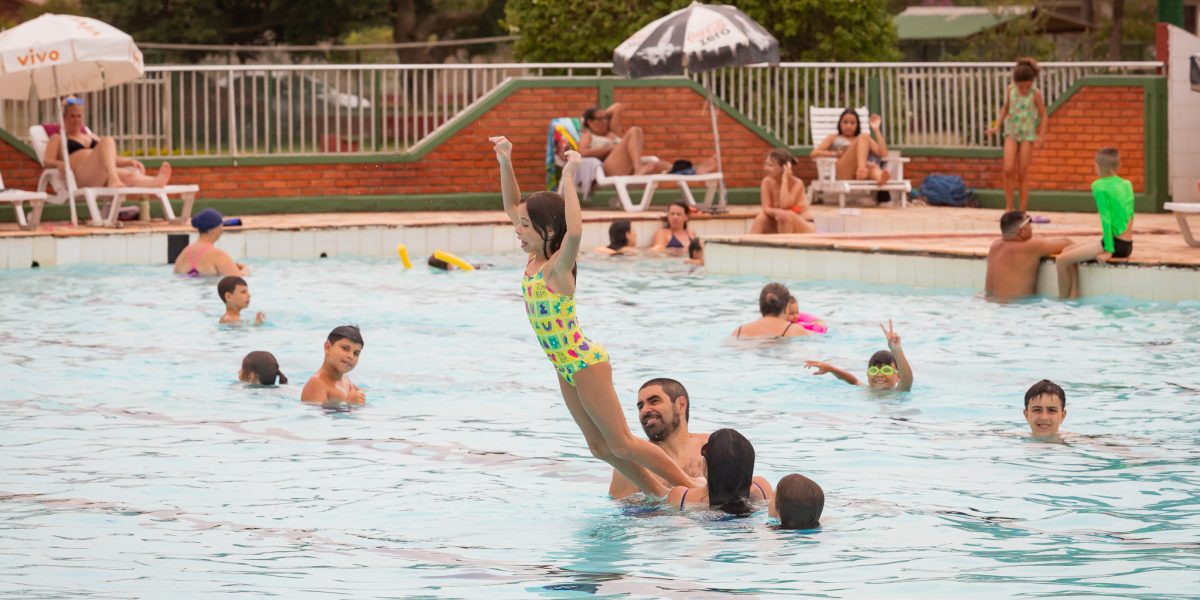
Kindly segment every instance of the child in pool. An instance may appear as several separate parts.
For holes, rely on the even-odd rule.
[[[778,483],[769,506],[769,516],[780,520],[780,529],[814,529],[820,526],[820,520],[825,500],[823,491],[820,486],[805,476],[794,473],[782,478]]]
[[[632,229],[632,222],[628,219],[616,219],[610,224],[609,231],[610,245],[598,247],[593,250],[597,254],[614,255],[632,255],[637,253],[637,241],[636,230]]]
[[[360,331],[357,326],[347,325],[338,327],[331,331],[324,345],[324,361],[322,367],[310,378],[302,389],[301,400],[310,403],[344,402],[350,404],[365,404],[365,393],[355,385],[346,375],[356,367],[364,344]]]
[[[900,336],[895,333],[890,319],[887,328],[881,327],[888,341],[889,350],[876,352],[869,360],[866,386],[873,390],[885,390],[910,391],[913,384],[913,373],[901,347]],[[855,376],[844,370],[821,361],[806,361],[805,366],[814,369],[816,375],[831,373],[843,381],[852,385],[864,385]]]
[[[674,485],[694,486],[695,482],[661,449],[648,441],[637,438],[631,433],[613,385],[611,364],[604,349],[584,336],[575,311],[576,265],[583,230],[580,203],[574,186],[565,186],[563,196],[553,192],[537,192],[522,200],[511,160],[512,143],[503,136],[490,138],[499,163],[504,209],[513,224],[522,249],[530,254],[523,274],[522,291],[527,314],[541,347],[555,367],[559,386],[568,410],[583,433],[592,454],[608,463],[641,489],[655,481],[652,472]],[[579,153],[569,150],[562,178],[571,181],[581,161]]]
[[[1041,147],[1048,123],[1045,104],[1041,93],[1033,86],[1039,71],[1038,63],[1034,59],[1026,57],[1017,60],[1012,72],[1013,83],[1007,88],[1005,101],[996,120],[988,131],[988,135],[995,135],[999,130],[1000,122],[1004,125],[1003,176],[1005,211],[1013,211],[1012,195],[1014,179],[1019,191],[1019,211],[1027,212],[1029,189],[1029,172],[1034,150]]]
[[[699,237],[693,238],[688,247],[688,257],[685,261],[686,263],[699,266],[704,266],[704,248],[703,243]]]
[[[259,385],[275,385],[277,380],[279,384],[288,384],[288,379],[280,370],[277,359],[269,352],[263,351],[255,351],[247,354],[244,358],[238,374],[238,380],[242,382]]]
[[[798,309],[798,301],[793,295],[786,306],[785,319],[800,326],[809,331],[815,333],[827,333],[827,327],[823,320],[807,313],[801,313]]]
[[[226,276],[220,280],[217,287],[218,295],[225,304],[226,310],[218,323],[223,324],[242,324],[240,312],[248,308],[250,301],[247,282],[240,276]],[[264,312],[257,312],[254,325],[261,325],[265,322],[266,316]]]

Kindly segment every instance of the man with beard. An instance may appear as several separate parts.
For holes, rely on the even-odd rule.
[[[694,478],[706,476],[705,463],[701,454],[702,447],[707,443],[709,434],[689,434],[688,423],[690,412],[690,401],[686,390],[680,382],[667,378],[656,378],[645,382],[639,391],[638,398],[639,420],[649,440],[663,450],[685,473]],[[638,492],[638,488],[614,469],[609,493],[612,498],[621,499]]]

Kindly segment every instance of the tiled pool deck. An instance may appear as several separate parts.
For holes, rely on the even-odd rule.
[[[695,216],[692,227],[706,240],[709,272],[771,276],[787,280],[847,280],[926,287],[982,288],[986,249],[998,236],[999,210],[926,207],[863,209],[856,215],[840,215],[834,207],[816,206],[813,211],[819,233],[808,235],[747,235],[756,207],[736,207],[719,217]],[[404,243],[415,258],[437,249],[466,254],[516,251],[516,240],[504,214],[499,211],[443,212],[334,213],[246,216],[240,228],[229,228],[218,244],[237,259],[290,258],[301,259],[335,255],[394,256],[397,244]],[[46,222],[38,232],[20,231],[15,224],[0,224],[0,267],[23,268],[84,263],[115,264],[164,264],[167,259],[168,236],[195,233],[188,225],[134,221],[117,230]],[[1081,272],[1084,295],[1115,293],[1152,300],[1200,300],[1200,248],[1187,247],[1172,214],[1140,214],[1136,218],[1134,257],[1117,265],[1085,265]],[[647,244],[663,212],[632,213],[586,210],[584,248],[607,243],[607,223],[616,218],[633,218],[641,243]],[[1034,227],[1037,234],[1082,239],[1099,236],[1098,218],[1092,213],[1037,213],[1052,222]],[[1042,293],[1054,294],[1053,265],[1043,265],[1040,280]]]

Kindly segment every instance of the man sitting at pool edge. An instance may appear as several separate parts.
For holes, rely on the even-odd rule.
[[[687,391],[679,381],[667,378],[655,378],[644,383],[638,393],[639,420],[648,439],[661,448],[690,478],[706,477],[705,463],[700,450],[708,441],[709,433],[693,434],[689,432],[688,423],[690,416],[690,401]],[[622,499],[639,492],[638,488],[614,469],[609,494],[614,499]]]
[[[1073,242],[1067,238],[1034,238],[1032,220],[1026,213],[1019,211],[1010,211],[1003,214],[1000,220],[1002,239],[993,242],[988,252],[985,285],[985,294],[987,299],[1000,302],[1012,301],[1035,294],[1039,267],[1042,259],[1061,252]]]
[[[1059,428],[1066,416],[1065,403],[1065,392],[1061,387],[1051,381],[1043,379],[1028,389],[1024,398],[1024,415],[1029,425],[1034,438],[1047,441],[1060,441]]]

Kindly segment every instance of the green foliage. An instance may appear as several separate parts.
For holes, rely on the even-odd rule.
[[[81,0],[85,13],[111,24],[145,42],[229,44],[252,44],[275,41],[286,43],[309,44],[334,39],[373,16],[386,13],[387,0],[192,0],[184,1],[144,0]]]
[[[1039,33],[1044,27],[1048,18],[1044,13],[1036,13],[1031,10],[1026,14],[1010,19],[1002,25],[985,31],[971,38],[962,50],[951,55],[948,59],[959,61],[991,61],[1010,62],[1019,57],[1028,56],[1040,61],[1054,59],[1055,47],[1052,37]],[[1017,6],[1032,9],[1034,5],[1033,0],[991,0],[979,3],[988,7],[990,12],[999,18],[1003,17],[1006,9]]]
[[[611,60],[613,50],[624,40],[651,21],[690,4],[690,0],[585,0],[564,3],[559,0],[507,0],[507,23],[512,31],[520,35],[515,50],[521,60],[540,62],[586,62]],[[896,32],[885,0],[743,0],[736,5],[780,40],[781,60],[824,61],[886,61],[898,57]]]

